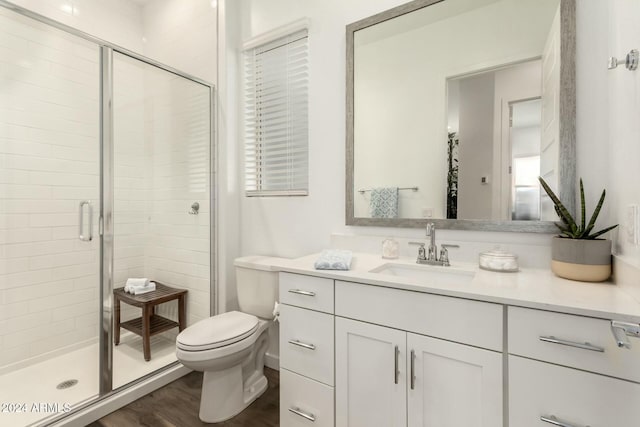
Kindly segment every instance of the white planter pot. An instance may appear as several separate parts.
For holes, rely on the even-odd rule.
[[[572,280],[590,282],[599,282],[607,280],[611,274],[611,241],[603,239],[587,240],[554,237],[552,241],[552,256],[551,269],[557,276]]]

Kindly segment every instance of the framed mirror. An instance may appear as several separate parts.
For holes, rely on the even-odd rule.
[[[437,228],[496,231],[554,232],[557,218],[550,200],[540,188],[537,179],[541,175],[573,212],[575,206],[575,0],[417,0],[347,25],[347,60],[346,225],[412,227],[422,227],[433,221]]]

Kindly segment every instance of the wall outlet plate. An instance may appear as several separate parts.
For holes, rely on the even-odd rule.
[[[422,217],[425,218],[432,218],[433,216],[433,209],[429,207],[423,207],[422,210]]]
[[[627,243],[637,246],[639,238],[638,235],[640,231],[639,216],[639,208],[637,204],[632,204],[627,207],[625,224],[626,230]]]

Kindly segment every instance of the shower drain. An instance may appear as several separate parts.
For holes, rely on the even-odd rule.
[[[78,380],[76,379],[69,379],[71,380],[66,380],[60,383],[56,386],[56,388],[62,390],[62,389],[66,389],[75,386],[78,382]]]

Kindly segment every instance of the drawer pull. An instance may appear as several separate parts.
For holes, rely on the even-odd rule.
[[[301,290],[299,289],[291,289],[287,292],[305,296],[315,297],[316,293],[314,292]]]
[[[394,351],[394,384],[398,384],[399,372],[399,348],[396,344]]]
[[[560,427],[578,427],[577,425],[571,424],[558,420],[555,416],[551,415],[552,416],[541,416],[540,419],[541,421]],[[588,427],[590,426],[585,426]]]
[[[293,345],[305,348],[305,349],[314,350],[316,349],[316,346],[312,344],[305,343],[297,340],[289,340],[288,342]]]
[[[605,353],[605,349],[601,347],[595,346],[587,342],[583,343],[580,343],[558,339],[553,336],[539,336],[540,341],[556,344],[577,348],[592,351]]]
[[[316,418],[313,414],[307,413],[301,410],[297,407],[293,407],[288,409],[289,411],[290,412],[312,422],[315,422]]]

